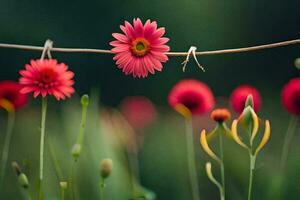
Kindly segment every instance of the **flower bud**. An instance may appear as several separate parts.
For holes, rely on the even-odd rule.
[[[252,115],[251,114],[252,110],[253,110],[251,106],[247,106],[243,111],[239,118],[239,120],[243,122],[243,124],[247,126],[251,123],[252,119]]]
[[[247,106],[252,106],[250,107],[254,108],[254,104],[253,97],[250,93],[250,95],[248,95],[246,100],[245,103],[245,108],[249,107]]]
[[[76,159],[80,156],[81,150],[82,148],[80,144],[76,143],[77,144],[74,144],[72,149],[71,152],[72,156]]]
[[[65,181],[61,181],[60,184],[61,189],[66,190],[68,186],[68,183]]]
[[[296,58],[298,59],[295,59],[294,63],[297,69],[300,69],[300,58]]]
[[[81,102],[82,106],[86,106],[86,108],[89,104],[89,96],[85,94],[85,96],[84,94],[81,98]]]
[[[225,121],[230,119],[231,117],[231,115],[229,111],[227,110],[229,109],[224,109],[225,108],[221,109],[216,109],[212,111],[210,116],[211,118],[212,119],[217,122],[221,123]]]
[[[22,172],[20,167],[19,166],[17,162],[12,162],[12,167],[15,172],[17,176],[18,183],[19,183],[21,187],[26,188],[30,187],[29,186],[29,182],[27,176]]]
[[[251,124],[252,118],[252,112],[254,112],[254,104],[253,97],[250,93],[250,95],[248,95],[246,100],[245,102],[245,106],[243,111],[240,117],[241,120],[243,121],[244,125],[249,125],[250,122]]]
[[[30,187],[29,186],[29,184],[27,176],[23,173],[21,173],[18,177],[18,181],[21,187],[26,188]]]
[[[109,177],[112,171],[113,167],[113,163],[111,159],[103,159],[100,164],[100,173],[102,178],[105,179]]]

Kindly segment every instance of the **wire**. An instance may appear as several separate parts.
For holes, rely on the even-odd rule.
[[[294,39],[296,40],[292,40],[275,43],[268,44],[255,46],[241,48],[227,49],[221,50],[205,51],[201,51],[195,52],[195,55],[209,55],[228,54],[246,52],[274,48],[291,45],[300,44],[300,39]],[[110,50],[97,49],[81,48],[66,48],[52,47],[48,49],[52,51],[52,52],[56,52],[77,53],[89,53],[108,54],[116,54]],[[43,51],[45,47],[41,46],[25,45],[0,43],[0,48],[22,49],[22,50]],[[189,52],[167,52],[166,55],[175,57],[178,56],[188,56]]]

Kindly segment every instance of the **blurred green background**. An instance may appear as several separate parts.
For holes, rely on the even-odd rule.
[[[279,0],[267,1],[250,1],[230,0],[226,1],[210,0],[166,0],[136,1],[132,0],[88,1],[33,1],[1,0],[0,19],[1,28],[0,35],[0,42],[37,45],[43,45],[47,38],[53,39],[55,47],[78,47],[110,49],[109,42],[113,39],[111,33],[120,32],[119,25],[126,20],[131,21],[135,17],[139,17],[144,21],[148,19],[157,20],[159,25],[166,27],[166,36],[170,38],[169,45],[172,51],[187,51],[191,45],[197,46],[199,50],[211,50],[242,47],[299,38],[299,21],[298,10],[300,2],[296,0],[284,1]],[[226,95],[237,85],[241,83],[249,83],[267,91],[278,92],[278,88],[290,77],[295,75],[296,69],[293,68],[293,61],[299,54],[300,47],[296,45],[288,47],[247,53],[211,56],[204,56],[199,58],[200,62],[206,69],[206,73],[202,73],[193,62],[190,62],[186,73],[182,73],[182,68],[180,64],[184,58],[172,58],[164,66],[163,72],[144,79],[135,79],[130,76],[126,76],[116,68],[111,55],[106,55],[79,53],[52,53],[56,58],[63,62],[67,63],[76,74],[76,88],[79,93],[87,92],[91,86],[100,86],[103,103],[110,105],[116,105],[124,96],[137,94],[146,95],[159,104],[165,104],[165,98],[172,85],[180,79],[194,77],[207,82],[218,96]],[[18,79],[17,73],[31,58],[40,58],[40,52],[5,49],[0,49],[0,64],[1,68],[0,79]]]
[[[75,87],[77,94],[72,100],[65,102],[50,102],[47,133],[58,155],[65,178],[68,178],[71,158],[69,152],[76,137],[80,116],[79,95],[90,92],[93,87],[96,91],[92,96],[93,103],[90,108],[85,149],[78,168],[78,187],[80,191],[80,199],[98,199],[98,163],[103,158],[111,156],[116,164],[116,168],[107,188],[107,199],[121,200],[130,198],[128,175],[119,152],[111,144],[115,140],[106,135],[101,127],[98,109],[108,106],[117,106],[125,96],[140,95],[148,96],[157,106],[160,112],[156,123],[145,131],[145,142],[140,154],[141,181],[144,186],[155,192],[159,200],[173,200],[190,199],[189,192],[184,141],[184,120],[166,106],[168,92],[175,83],[184,78],[194,78],[204,81],[210,86],[217,97],[228,97],[230,93],[237,85],[245,83],[253,85],[259,89],[264,100],[261,116],[271,120],[273,131],[271,141],[258,160],[258,170],[255,177],[254,200],[268,199],[272,184],[276,179],[283,136],[287,127],[289,116],[280,105],[280,89],[292,77],[300,76],[294,65],[294,59],[300,56],[300,45],[292,46],[246,53],[197,57],[206,70],[205,74],[199,70],[194,61],[189,62],[186,73],[181,72],[183,57],[172,58],[165,64],[162,72],[143,79],[135,79],[130,76],[126,76],[115,66],[111,55],[106,55],[79,53],[52,53],[55,58],[69,65],[71,70],[75,72]],[[287,1],[229,0],[225,1],[211,0],[145,0],[76,1],[0,0],[0,43],[10,43],[36,45],[42,46],[47,38],[52,39],[55,47],[74,47],[110,49],[109,42],[113,39],[111,33],[120,31],[118,26],[126,20],[131,21],[135,17],[139,17],[144,21],[148,19],[157,20],[159,25],[166,27],[166,36],[170,38],[169,45],[172,51],[187,51],[191,45],[197,46],[199,50],[214,50],[250,46],[299,38],[299,13],[300,1],[294,0]],[[26,171],[34,186],[38,167],[39,106],[28,106],[17,115],[17,126],[14,133],[9,161],[16,160],[26,166]],[[248,176],[248,156],[242,149],[232,142],[227,141],[225,154],[228,191],[228,199],[245,199]],[[8,49],[0,49],[0,80],[18,80],[18,72],[31,59],[40,57],[40,52]],[[288,181],[284,186],[286,195],[284,199],[299,199],[300,161],[299,151],[297,147],[300,143],[297,135],[291,151],[289,166]],[[201,195],[204,199],[218,199],[218,190],[208,181],[204,171],[204,164],[208,159],[198,147],[197,152],[198,166]],[[47,200],[58,199],[59,188],[48,151],[46,163],[46,187]],[[21,199],[14,175],[8,168],[5,187],[6,191],[0,199]],[[195,130],[196,139],[201,128],[212,126],[205,116],[200,119]],[[5,133],[5,113],[1,111],[0,132]],[[31,104],[38,104],[39,101],[32,101]],[[2,142],[4,135],[0,135]],[[228,103],[219,103],[224,106]]]

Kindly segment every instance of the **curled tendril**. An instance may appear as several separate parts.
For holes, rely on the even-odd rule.
[[[206,164],[206,171],[207,175],[211,182],[215,184],[221,191],[222,189],[222,185],[217,181],[213,175],[212,170],[211,164],[212,163],[208,162]]]
[[[244,143],[242,141],[238,135],[237,130],[238,120],[234,120],[232,124],[232,128],[231,129],[232,137],[236,143],[237,143],[241,146],[249,150],[249,147]]]
[[[254,139],[258,132],[259,126],[259,120],[257,115],[253,109],[251,108],[250,110],[253,121],[253,127],[251,135],[251,141],[252,143]]]
[[[217,162],[221,164],[222,162],[220,158],[215,154],[209,146],[207,140],[206,135],[206,131],[204,130],[202,130],[200,137],[200,143],[205,152],[213,159],[217,161]]]
[[[264,134],[260,143],[256,149],[255,152],[255,154],[256,156],[259,152],[266,144],[269,140],[271,131],[270,123],[269,120],[266,120],[265,123],[265,129]]]

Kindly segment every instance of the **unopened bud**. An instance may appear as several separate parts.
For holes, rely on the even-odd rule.
[[[76,159],[80,156],[81,150],[82,148],[80,144],[76,143],[76,145],[75,143],[71,151],[72,156]]]
[[[12,167],[16,174],[18,180],[18,184],[19,183],[21,187],[26,188],[30,187],[29,186],[29,184],[27,176],[22,172],[20,167],[17,162],[12,162]]]
[[[254,108],[254,104],[253,97],[250,93],[250,95],[248,95],[246,100],[245,103],[245,108],[249,107],[247,106],[252,106],[250,107]]]
[[[300,69],[300,58],[296,58],[298,59],[295,59],[294,63],[297,69]]]
[[[244,121],[242,122],[247,124],[251,122],[252,118],[251,114],[251,110],[253,110],[253,108],[251,106],[247,106],[243,111],[240,117],[240,120]]]
[[[216,109],[212,111],[210,116],[214,121],[222,123],[223,122],[230,119],[231,117],[231,115],[228,109],[224,108],[220,108],[222,109]]]
[[[81,104],[84,106],[88,106],[89,104],[89,96],[85,94],[85,96],[84,94],[81,98]]]
[[[68,183],[64,181],[61,181],[60,184],[61,189],[66,190],[68,186]]]
[[[113,163],[111,159],[103,159],[100,164],[100,169],[101,177],[104,178],[104,179],[109,177],[112,171],[113,167]]]
[[[26,188],[30,187],[29,186],[29,184],[27,176],[23,173],[22,173],[17,177],[18,179],[18,181],[21,187]]]

